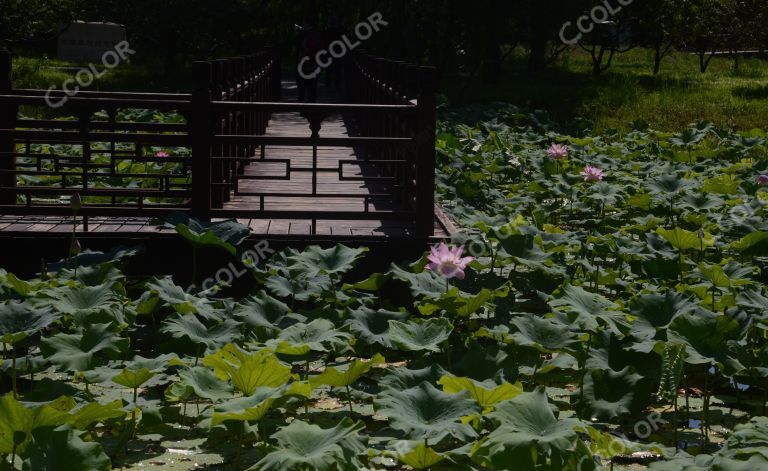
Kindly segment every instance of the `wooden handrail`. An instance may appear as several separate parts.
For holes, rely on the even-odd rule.
[[[436,70],[380,58],[361,52],[352,54],[345,62],[347,103],[287,103],[279,101],[282,88],[280,56],[276,50],[265,50],[254,55],[193,63],[194,85],[192,94],[81,91],[71,97],[61,90],[13,90],[10,83],[11,54],[0,52],[0,213],[27,214],[67,214],[67,205],[39,204],[30,200],[30,195],[68,196],[78,191],[86,196],[112,197],[111,204],[87,205],[83,214],[105,216],[159,214],[170,208],[187,209],[200,219],[244,216],[249,212],[224,208],[240,178],[245,166],[264,156],[264,146],[290,146],[311,148],[340,147],[367,150],[363,162],[375,164],[384,173],[357,178],[390,182],[395,211],[368,211],[368,199],[383,198],[387,193],[377,192],[366,197],[341,192],[334,196],[366,199],[366,210],[360,213],[331,211],[257,211],[263,218],[411,220],[418,236],[430,237],[434,232]],[[128,159],[139,165],[162,163],[151,151],[152,146],[191,148],[192,158],[183,153],[165,161],[177,164],[182,174],[120,171],[117,163]],[[308,121],[306,136],[266,136],[267,127],[273,113],[299,113]],[[143,109],[180,112],[186,119],[186,124],[118,122],[118,110]],[[45,106],[47,98],[60,99],[66,97],[63,110],[75,116],[75,120],[19,119],[17,113],[19,106]],[[159,188],[102,188],[90,186],[90,179],[108,177],[119,179],[131,175],[144,175],[160,182]],[[340,114],[352,119],[347,122],[353,129],[349,137],[323,137],[321,124],[327,116]],[[16,186],[16,175],[62,176],[62,187]],[[34,144],[69,144],[82,147],[82,156],[44,155],[34,148]],[[144,198],[186,198],[186,203],[145,205]],[[313,194],[317,173],[338,171],[315,165],[293,171],[313,173]],[[91,156],[99,153],[109,156],[108,162],[90,163]],[[95,121],[93,115],[104,109],[110,119]],[[138,207],[126,201],[116,198],[138,198]],[[25,196],[27,205],[17,204],[17,196]],[[261,196],[278,192],[255,192]]]

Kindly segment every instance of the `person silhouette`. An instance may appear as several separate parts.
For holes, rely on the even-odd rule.
[[[346,32],[341,19],[332,11],[328,17],[326,25],[326,37],[328,45],[336,41],[342,40]],[[339,89],[341,85],[344,57],[336,58],[326,70],[326,86],[330,88],[332,86]]]
[[[299,28],[299,33],[296,47],[297,51],[298,71],[297,78],[298,98],[300,102],[306,102],[313,103],[317,101],[317,94],[318,76],[321,71],[317,62],[316,56],[325,46],[325,40],[322,33],[317,28],[318,22],[316,17],[311,16],[303,21],[303,26]]]

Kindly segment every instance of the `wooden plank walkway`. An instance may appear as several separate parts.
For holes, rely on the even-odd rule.
[[[326,211],[362,212],[365,208],[365,196],[388,194],[390,190],[386,184],[374,181],[355,181],[341,180],[337,171],[341,161],[350,161],[342,165],[344,178],[380,177],[374,166],[365,163],[353,148],[337,147],[322,147],[318,149],[317,168],[324,170],[317,174],[317,196],[312,196],[312,176],[313,160],[312,149],[307,147],[267,146],[265,150],[265,160],[252,162],[245,170],[244,179],[239,181],[237,193],[224,205],[225,209],[241,210],[260,207],[261,202],[259,196],[247,196],[256,193],[294,193],[297,197],[264,197],[264,209],[275,211],[305,211],[317,210],[319,205]],[[316,235],[333,236],[412,236],[416,228],[404,222],[371,220],[365,221],[349,221],[317,220]],[[272,116],[267,131],[267,136],[280,137],[311,137],[311,132],[308,121],[298,113],[277,113]],[[274,235],[311,235],[312,220],[294,221],[253,219],[239,221],[250,226],[255,233]],[[342,115],[332,115],[324,120],[320,133],[321,137],[341,138],[349,136],[349,126]],[[341,101],[336,91],[320,86],[317,101],[327,103],[337,103]],[[374,196],[369,201],[370,211],[386,211],[396,209],[391,202]],[[452,228],[448,222],[435,218],[435,237],[448,237]],[[283,82],[283,96],[285,101],[296,102],[296,88],[293,82]],[[289,180],[265,180],[286,175],[287,165],[291,168]],[[335,194],[355,195],[355,197],[330,197]],[[441,219],[448,219],[441,213]]]
[[[225,210],[251,210],[260,208],[260,198],[249,193],[294,193],[296,197],[264,197],[264,209],[271,211],[293,211],[312,210],[362,212],[365,207],[365,196],[389,193],[387,185],[381,182],[340,180],[338,172],[340,161],[352,161],[343,165],[343,177],[378,176],[374,167],[363,162],[353,149],[341,147],[322,147],[318,149],[317,167],[326,170],[317,174],[317,196],[312,196],[312,179],[313,157],[311,147],[266,146],[265,161],[258,158],[245,167],[244,173],[238,181],[237,190],[224,205]],[[237,220],[252,228],[255,236],[287,236],[309,239],[316,236],[352,239],[359,237],[368,238],[411,237],[415,235],[415,227],[407,222],[370,220],[340,221],[318,220],[312,235],[312,220],[284,220],[255,218]],[[24,233],[71,233],[73,218],[57,216],[22,216],[0,215],[0,235],[10,235]],[[124,235],[172,234],[172,230],[152,225],[149,218],[118,218],[92,217],[88,219],[87,232],[98,234],[114,233]],[[310,137],[311,133],[308,121],[298,113],[277,113],[271,117],[266,136]],[[333,115],[324,120],[320,137],[349,137],[348,124],[342,115]],[[435,220],[435,239],[446,238],[458,231],[438,205]],[[318,102],[340,103],[337,92],[320,86]],[[370,198],[370,211],[385,211],[395,209],[389,200]],[[296,101],[296,85],[292,82],[283,82],[283,101]],[[268,178],[285,176],[288,164],[291,168],[290,179],[272,180]],[[86,231],[82,218],[78,218],[77,232]],[[334,194],[354,195],[354,197],[330,197]]]

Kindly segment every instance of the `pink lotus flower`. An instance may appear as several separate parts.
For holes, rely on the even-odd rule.
[[[603,171],[596,167],[591,166],[587,166],[582,170],[581,174],[583,177],[585,182],[588,181],[602,181],[605,175]]]
[[[162,151],[160,151],[156,153],[156,157],[159,158],[166,158],[170,157],[170,154],[166,152]]]
[[[762,174],[764,175],[759,175],[757,178],[757,183],[759,186],[763,186],[768,185],[768,175],[766,174]]]
[[[568,156],[568,152],[569,150],[567,146],[559,144],[554,144],[547,149],[547,154],[550,159],[558,161],[565,160]]]
[[[431,262],[427,267],[429,269],[448,279],[453,278],[464,279],[466,266],[476,258],[472,257],[462,257],[465,248],[462,246],[451,249],[446,244],[441,242],[438,246],[431,248],[431,252],[427,259]]]

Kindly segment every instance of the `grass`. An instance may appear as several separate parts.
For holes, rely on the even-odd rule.
[[[566,121],[579,116],[594,122],[594,131],[599,133],[612,129],[628,131],[628,122],[643,118],[658,130],[678,131],[693,122],[702,120],[714,122],[718,126],[741,131],[768,127],[768,63],[758,59],[742,59],[739,71],[734,71],[733,62],[727,58],[714,58],[706,74],[699,73],[697,56],[677,51],[665,59],[661,73],[655,77],[652,73],[652,56],[649,50],[637,49],[617,56],[612,67],[599,78],[592,75],[590,58],[584,51],[574,50],[562,55],[549,70],[533,76],[527,72],[523,53],[513,54],[505,65],[501,82],[496,85],[483,84],[472,74],[452,74],[445,77],[442,90],[452,105],[498,101],[509,102],[526,108],[547,110],[555,119]],[[173,68],[169,71],[158,65],[128,62],[108,73],[88,89],[93,90],[188,92],[191,88],[191,72],[186,68]],[[60,88],[62,83],[74,74],[73,68],[79,65],[49,59],[20,56],[14,60],[14,87],[19,88]]]
[[[523,55],[513,55],[505,65],[502,79],[498,85],[485,85],[469,75],[449,75],[444,82],[443,90],[451,103],[457,105],[498,101],[509,102],[526,108],[547,110],[557,120],[569,120],[577,117],[590,118],[597,133],[612,129],[627,131],[629,122],[639,118],[646,120],[655,128],[661,130],[678,130],[700,120],[710,121],[719,126],[737,130],[748,130],[768,127],[768,63],[758,59],[742,59],[738,71],[734,71],[733,61],[725,57],[713,59],[708,71],[704,75],[699,72],[697,56],[678,51],[665,59],[661,73],[655,77],[652,73],[652,56],[649,50],[637,49],[615,57],[613,66],[599,78],[592,75],[590,55],[581,50],[573,50],[561,56],[550,70],[534,75],[528,74]]]
[[[186,68],[176,69],[169,72],[159,65],[148,63],[134,63],[129,61],[108,72],[94,82],[87,90],[94,91],[115,91],[184,93],[191,91],[191,71]],[[34,57],[20,55],[14,57],[12,77],[14,88],[21,89],[25,88],[48,89],[53,86],[60,90],[65,80],[71,79],[82,68],[87,68],[89,64],[80,64],[55,60],[46,56]],[[98,65],[94,68],[98,71],[104,70],[102,66]]]

